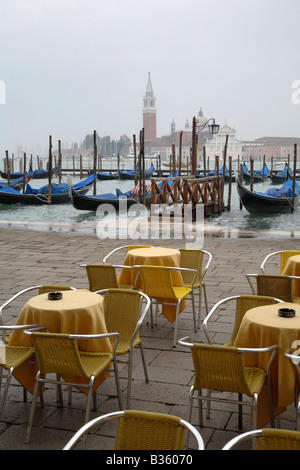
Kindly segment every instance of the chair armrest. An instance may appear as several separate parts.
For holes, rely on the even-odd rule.
[[[8,300],[1,305],[0,308],[0,312],[2,312],[2,310],[10,304],[10,303],[23,294],[32,290],[37,289],[43,286],[40,285],[36,285],[25,289],[21,291],[20,291],[13,296]]]
[[[268,362],[267,369],[267,373],[269,373],[271,365],[276,354],[278,350],[278,346],[279,345],[275,344],[268,347],[260,348],[240,348],[239,346],[238,351],[240,353],[259,353],[259,354],[263,353],[267,353],[271,352],[271,354],[270,358]]]
[[[205,334],[209,343],[213,345],[212,341],[211,337],[210,337],[207,325],[208,322],[214,313],[219,307],[221,305],[231,300],[239,298],[239,295],[235,295],[237,296],[232,296],[221,300],[215,304],[208,314],[206,316],[203,321],[203,326]]]
[[[113,354],[115,355],[120,336],[118,332],[110,332],[112,333],[94,334],[87,335],[75,334],[70,334],[69,337],[73,339],[99,339],[108,337],[108,338],[112,337],[116,337],[117,338],[114,349]]]
[[[109,253],[103,258],[103,264],[106,264],[108,258],[113,254],[118,251],[128,247],[130,245],[126,245],[124,246],[118,247],[113,250]]]
[[[265,270],[265,266],[266,262],[270,259],[269,258],[275,255],[281,254],[284,251],[280,250],[282,251],[278,251],[268,254],[263,261],[261,265],[261,270],[263,274],[265,272],[264,268]]]
[[[199,272],[195,269],[186,268],[180,267],[169,267],[168,265],[167,270],[171,270],[187,272],[193,272],[194,274],[194,278],[192,283],[192,287],[193,287],[196,277],[198,273]]]
[[[208,260],[204,269],[203,270],[201,277],[202,281],[209,267],[212,260],[212,254],[209,252],[205,250],[202,250],[203,254],[204,253],[208,256]]]

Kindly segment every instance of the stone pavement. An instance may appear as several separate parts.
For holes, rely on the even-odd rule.
[[[1,263],[0,300],[1,304],[20,289],[37,284],[68,284],[78,288],[88,288],[85,268],[80,267],[80,263],[101,262],[105,254],[115,247],[127,244],[124,240],[100,240],[94,235],[54,232],[46,229],[41,231],[27,230],[20,228],[0,228],[0,249]],[[157,325],[152,328],[148,324],[144,324],[141,331],[146,357],[150,382],[145,384],[139,351],[135,350],[132,389],[132,408],[168,413],[186,417],[189,386],[193,376],[193,368],[190,353],[180,346],[172,349],[173,326],[160,315]],[[66,405],[61,410],[56,403],[54,390],[46,391],[44,409],[37,403],[30,444],[25,445],[24,441],[31,400],[30,394],[27,403],[23,403],[21,386],[14,380],[0,420],[0,449],[47,450],[60,450],[84,422],[85,395],[74,392],[72,407]],[[226,231],[222,233],[212,231],[206,234],[203,248],[211,252],[213,259],[206,280],[209,308],[219,300],[232,295],[251,293],[244,274],[259,272],[261,262],[268,253],[281,249],[299,249],[299,239],[274,235],[260,237],[255,234]],[[212,403],[211,418],[204,421],[204,425],[200,430],[207,450],[218,450],[230,439],[237,434],[237,406]],[[118,409],[113,378],[109,377],[98,390],[98,412],[91,412],[91,418]],[[222,344],[227,340],[233,324],[233,314],[229,312],[217,322],[212,322],[210,328],[215,343]],[[179,321],[179,337],[190,335],[195,340],[207,342],[201,327],[195,335],[193,331],[189,305]],[[280,427],[295,429],[295,408],[292,404],[285,413],[281,415]],[[13,325],[24,301],[14,303],[14,308],[5,313],[5,321]],[[112,443],[111,431],[109,426],[101,431],[101,449],[109,449]],[[119,366],[124,405],[126,394],[126,367]],[[181,246],[176,240],[151,240],[151,244],[172,247]],[[244,407],[244,430],[250,430],[249,407]],[[90,442],[96,449],[99,443],[94,436]],[[193,412],[192,423],[197,426],[197,413]]]

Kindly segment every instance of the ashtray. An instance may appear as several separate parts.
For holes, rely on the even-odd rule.
[[[49,293],[48,294],[48,299],[51,300],[58,300],[62,299],[62,292],[51,292]]]
[[[286,308],[280,308],[278,311],[278,315],[282,317],[290,318],[295,316],[295,311],[294,309]]]

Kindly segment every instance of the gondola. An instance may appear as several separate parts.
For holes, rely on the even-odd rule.
[[[125,180],[134,180],[135,178],[135,173],[134,168],[133,170],[127,171],[121,171],[120,174],[120,179]],[[150,168],[146,170],[145,171],[145,178],[148,179],[151,177],[155,170],[155,168],[152,163],[150,167]],[[137,173],[139,177],[139,171],[137,167]]]
[[[262,170],[257,170],[253,171],[253,182],[262,182],[266,180],[269,176],[269,170],[266,164]],[[246,182],[250,182],[251,180],[251,171],[246,171],[248,172],[243,172],[243,176]]]
[[[74,207],[79,210],[96,211],[100,205],[106,204],[113,205],[114,209],[119,210],[126,207],[127,209],[133,205],[138,203],[138,199],[132,197],[128,197],[122,194],[116,195],[111,193],[107,193],[99,195],[84,195],[80,194],[72,188],[71,191],[71,197],[72,203]],[[151,195],[148,199],[151,204]],[[123,203],[125,205],[122,207]],[[122,202],[120,206],[121,200]]]
[[[10,182],[10,187],[18,191],[21,191],[23,188],[23,176]],[[3,189],[8,188],[8,182],[4,182],[0,181],[0,189]],[[25,178],[25,184],[27,184],[32,178],[32,176],[30,176]]]
[[[28,184],[27,184],[25,193],[21,193],[13,188],[6,188],[0,189],[0,204],[13,204],[36,205],[48,204],[48,195],[49,185],[46,185],[38,189],[33,188]],[[61,204],[71,202],[70,189],[68,183],[62,183],[60,184],[51,184],[51,204]],[[85,180],[78,183],[73,186],[78,192],[80,194],[86,194],[93,184],[94,179],[94,175],[91,175]]]
[[[287,164],[286,165],[283,170],[272,175],[271,173],[270,177],[271,181],[273,184],[278,184],[283,183],[288,179],[292,179],[292,176],[291,176],[293,173],[291,169],[292,168],[289,168]]]
[[[50,175],[48,170],[41,169],[43,170],[37,170],[26,172],[25,175],[26,177],[30,177],[30,176],[34,179],[41,179],[46,178]],[[21,177],[23,177],[23,173],[19,172],[12,172],[14,173],[10,173],[10,179],[17,179]],[[3,179],[8,179],[8,173],[0,171],[0,174]],[[52,174],[54,174],[58,169],[58,165],[56,165],[52,170]]]
[[[100,180],[105,180],[103,181],[110,180],[115,180],[119,179],[119,174],[118,172],[112,173],[111,171],[109,172],[98,172],[96,175],[97,179]]]
[[[293,180],[287,180],[280,189],[270,188],[264,193],[260,192],[254,192],[249,190],[242,185],[238,179],[237,182],[237,189],[240,200],[247,211],[252,214],[265,213],[265,214],[276,213],[278,214],[292,212],[292,188]],[[299,202],[299,189],[297,183],[295,183],[295,187],[294,208]]]

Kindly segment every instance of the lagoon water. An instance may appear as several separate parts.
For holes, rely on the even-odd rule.
[[[39,206],[13,205],[6,205],[0,204],[0,227],[11,226],[25,227],[40,230],[48,230],[51,226],[51,230],[88,232],[95,232],[95,226],[99,219],[95,212],[76,210],[70,202],[66,204],[49,206],[47,204]],[[295,209],[294,213],[288,214],[274,214],[270,216],[249,214],[244,208],[241,211],[235,183],[232,183],[231,206],[231,210],[223,212],[221,216],[215,215],[205,219],[205,228],[222,229],[220,230],[230,229],[240,231],[274,231],[295,236],[300,232],[300,207]],[[97,194],[107,193],[108,192],[115,193],[115,189],[118,188],[124,192],[132,189],[134,185],[134,181],[126,180],[101,181],[97,180]],[[258,183],[254,184],[254,191],[266,191],[270,185],[270,180],[267,179],[264,183]],[[30,184],[35,189],[47,184],[47,180],[32,180]],[[67,182],[68,178],[72,177],[72,184],[78,183],[81,179],[77,176],[72,176],[72,170],[70,169],[70,176],[64,175],[62,181]],[[129,168],[133,166],[133,162],[129,159],[122,163],[121,167]],[[227,203],[228,183],[225,186],[225,204]],[[59,182],[57,178],[53,178],[53,183]],[[151,162],[146,162],[146,168],[149,167]],[[110,162],[111,168],[115,168],[114,164]],[[278,167],[279,172],[282,167]],[[92,188],[89,193],[92,194]]]

